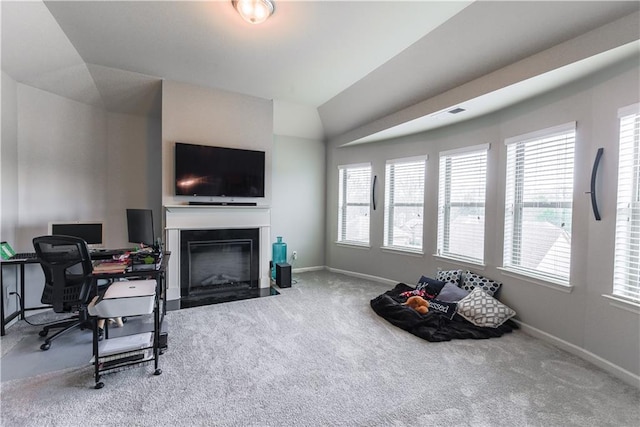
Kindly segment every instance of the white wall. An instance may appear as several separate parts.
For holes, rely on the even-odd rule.
[[[1,72],[1,118],[0,157],[0,240],[9,242],[15,248],[15,226],[18,220],[18,166],[17,96],[17,82],[5,73]],[[3,287],[0,291],[7,295],[6,290],[15,291],[17,280],[17,268],[4,268],[2,272]],[[14,297],[4,300],[6,313],[12,313],[17,307],[17,303]]]
[[[414,284],[422,273],[433,277],[438,269],[464,268],[468,266],[434,257],[437,232],[438,151],[483,143],[491,143],[488,159],[485,260],[486,267],[469,269],[504,283],[501,299],[516,310],[521,321],[568,347],[576,347],[602,365],[611,364],[616,372],[637,378],[640,373],[640,317],[638,313],[612,305],[602,294],[610,294],[612,290],[613,237],[617,172],[617,109],[638,101],[640,97],[638,58],[611,67],[595,75],[495,114],[457,125],[391,141],[341,148],[334,144],[327,148],[327,266]],[[572,292],[568,293],[503,274],[498,268],[502,262],[502,251],[506,147],[503,139],[571,121],[578,121],[576,150],[571,282]],[[424,256],[399,255],[381,251],[383,223],[383,209],[371,213],[371,249],[345,248],[335,244],[337,232],[337,165],[372,161],[374,174],[380,180],[378,199],[383,200],[384,160],[428,153],[425,205]],[[592,164],[598,147],[605,147],[605,153],[600,174],[602,222],[595,222],[587,194]]]

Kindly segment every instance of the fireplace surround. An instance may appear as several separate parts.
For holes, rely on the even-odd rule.
[[[269,268],[270,252],[270,208],[260,206],[209,206],[175,205],[165,207],[166,250],[171,251],[167,275],[167,302],[170,307],[179,301],[181,307],[192,306],[188,299],[183,296],[183,277],[195,274],[212,286],[218,286],[219,295],[233,286],[237,290],[243,287],[260,296],[270,294],[270,272]],[[235,271],[227,269],[217,272],[212,272],[206,277],[202,278],[205,273],[189,272],[189,255],[182,254],[183,247],[191,236],[196,236],[196,242],[192,244],[192,256],[206,265],[211,263],[212,253],[218,252],[218,258],[229,260],[245,259],[239,263],[251,263],[249,279]],[[244,257],[250,246],[253,250],[253,259]],[[193,289],[196,294],[204,290],[197,284]],[[210,303],[221,302],[213,298]]]

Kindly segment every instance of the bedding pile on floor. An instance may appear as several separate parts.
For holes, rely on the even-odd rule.
[[[377,314],[396,326],[426,340],[433,342],[448,341],[454,339],[482,339],[499,337],[519,327],[511,319],[516,313],[512,309],[501,303],[494,296],[500,288],[500,283],[487,280],[469,272],[463,277],[461,273],[457,275],[439,275],[438,280],[430,279],[423,276],[415,288],[400,282],[394,288],[371,300],[371,307]],[[429,311],[424,315],[404,304],[409,297],[415,295],[420,295],[429,301]]]

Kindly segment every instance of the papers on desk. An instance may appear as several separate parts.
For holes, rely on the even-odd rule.
[[[93,267],[93,274],[110,273],[122,273],[126,270],[129,265],[128,260],[104,260],[100,261],[95,261]]]

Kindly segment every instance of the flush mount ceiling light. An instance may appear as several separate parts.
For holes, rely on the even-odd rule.
[[[248,22],[254,24],[260,24],[268,19],[274,11],[274,3],[270,0],[232,0],[233,5],[243,19]]]

